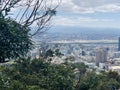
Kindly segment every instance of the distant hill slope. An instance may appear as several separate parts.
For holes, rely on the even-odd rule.
[[[75,39],[84,40],[99,40],[104,39],[115,40],[119,39],[117,38],[120,37],[120,29],[108,28],[92,28],[76,27],[55,27],[53,26],[52,28],[43,34],[39,35],[42,37],[38,39],[42,41],[49,41],[64,40],[77,40]]]

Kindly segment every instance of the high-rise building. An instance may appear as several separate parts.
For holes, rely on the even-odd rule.
[[[119,36],[118,43],[118,51],[120,51],[120,38]]]
[[[107,60],[107,50],[103,48],[100,48],[96,50],[96,64],[99,65],[99,63],[105,63]]]

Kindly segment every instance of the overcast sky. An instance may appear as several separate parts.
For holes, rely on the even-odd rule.
[[[56,26],[61,27],[59,26],[72,27],[70,26],[75,27],[89,27],[106,28],[120,28],[120,0],[62,0],[62,2],[58,9],[57,10],[57,14],[55,18],[54,19],[53,24]]]

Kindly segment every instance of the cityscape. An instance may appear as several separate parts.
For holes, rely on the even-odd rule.
[[[120,0],[0,0],[0,90],[120,90]]]
[[[36,41],[36,49],[34,49],[31,53],[32,56],[35,57],[39,57],[40,53],[43,53],[50,49],[54,51],[58,48],[63,55],[62,57],[58,57],[56,56],[52,57],[53,61],[53,63],[60,64],[64,62],[66,58],[71,56],[74,57],[74,62],[72,63],[78,63],[82,62],[89,66],[88,70],[92,70],[96,69],[96,70],[98,73],[102,71],[106,71],[107,72],[111,70],[114,71],[118,71],[116,72],[120,73],[120,41],[119,34],[119,32],[117,37],[117,35],[112,38],[116,38],[112,40],[111,41],[111,37],[110,39],[106,39],[111,35],[107,36],[106,34],[106,38],[99,40],[92,39],[90,38],[85,40],[85,38],[87,37],[86,35],[83,35],[86,36],[83,41],[78,39],[78,38],[82,37],[82,36],[74,35],[74,34],[68,37],[70,38],[68,40],[64,34],[63,33],[62,37],[55,39],[54,38],[55,34],[52,39],[48,38],[49,36],[49,35],[45,33],[46,34],[42,36],[46,36],[48,37],[44,38],[43,37],[43,41],[39,41],[39,37],[33,41]],[[113,32],[112,35],[114,35]],[[89,38],[89,33],[88,35]],[[104,38],[104,35],[103,36]],[[92,40],[89,40],[90,39]]]

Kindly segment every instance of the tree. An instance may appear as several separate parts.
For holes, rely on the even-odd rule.
[[[48,50],[47,50],[46,54],[45,52],[45,57],[53,57],[54,52],[50,49]]]
[[[118,72],[112,71],[111,70],[107,73],[109,74],[107,75],[109,79],[114,79],[118,81],[119,83],[120,81],[120,76]]]
[[[75,61],[75,57],[73,56],[69,56],[65,59],[65,63],[69,63],[67,62],[71,63]]]
[[[51,19],[56,13],[56,8],[57,8],[59,4],[54,7],[53,3],[52,5],[52,0],[51,1],[43,0],[0,0],[0,62],[5,62],[6,57],[7,58],[9,59],[12,58],[16,58],[21,57],[26,55],[27,53],[31,48],[32,43],[30,37],[36,35],[39,31],[40,33],[47,29],[50,24],[49,22]],[[9,14],[12,13],[13,15]],[[29,32],[32,31],[33,33]],[[14,13],[11,12],[15,11],[14,12]],[[33,27],[34,29],[34,30],[32,29]],[[53,8],[52,6],[53,4]],[[34,31],[36,32],[33,32]]]
[[[5,59],[8,59],[21,57],[27,55],[27,53],[32,47],[32,42],[28,33],[30,29],[26,27],[25,28],[21,27],[23,26],[21,25],[15,21],[11,19],[0,18],[0,62],[5,62]]]
[[[3,18],[7,18],[9,17],[13,19],[18,23],[24,27],[31,27],[33,33],[30,35],[33,36],[40,32],[40,33],[46,31],[44,30],[48,29],[49,25],[50,25],[50,21],[52,18],[56,13],[56,9],[59,5],[61,1],[62,0],[58,0],[53,2],[53,0],[0,0],[0,17]],[[56,3],[56,5],[52,4],[55,3]]]
[[[100,74],[96,74],[96,72],[95,71],[89,72],[86,73],[86,67],[83,63],[77,64],[74,66],[70,64],[72,63],[66,64],[58,64],[60,65],[53,64],[43,59],[36,59],[24,58],[17,60],[16,63],[15,63],[9,67],[0,67],[0,89],[3,90],[24,90],[112,90],[116,89],[118,90],[120,87],[120,82],[116,80],[118,79],[117,78],[113,76],[113,75],[117,75],[118,77],[118,74],[116,74],[112,72],[112,73],[112,76],[110,72],[101,72]],[[82,71],[80,72],[76,72],[75,68],[78,68],[79,71]],[[108,77],[109,75],[110,73],[110,77]],[[78,78],[75,76],[79,76]],[[78,81],[79,80],[81,81]]]
[[[109,73],[107,72],[103,72],[99,74],[95,74],[97,73],[94,71],[87,73],[81,77],[80,82],[78,84],[79,87],[76,88],[76,90],[110,90],[119,89],[120,88],[120,84],[119,81],[115,80],[117,79],[110,78],[108,77]]]
[[[26,59],[24,58],[17,60],[11,68],[7,67],[2,70],[2,74],[8,78],[9,78],[8,88],[5,90],[18,90],[17,87],[21,88],[19,89],[22,90],[23,90],[23,87],[26,90],[73,90],[74,86],[74,72],[72,68],[66,65],[58,65],[52,64],[42,59],[32,59],[28,58]]]
[[[81,84],[82,81],[81,80],[84,76],[87,70],[87,68],[88,66],[83,63],[76,63],[72,65],[74,66],[72,67],[77,68],[77,72],[76,77],[77,75],[76,87],[75,85],[76,90],[79,90],[79,88],[81,88],[82,85]],[[84,90],[87,90],[86,88],[88,88],[88,83],[87,82],[83,82],[83,88],[81,89],[80,90],[83,90],[84,87]],[[87,85],[86,87],[84,86]]]
[[[56,49],[54,53],[55,53],[56,56],[60,56],[63,55],[60,51],[59,49]]]

